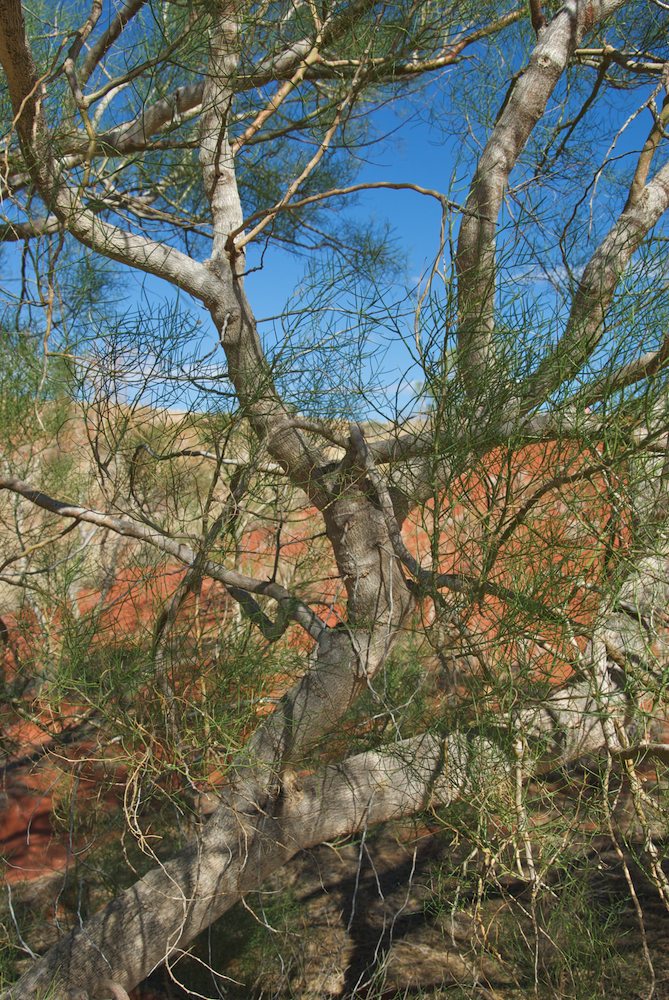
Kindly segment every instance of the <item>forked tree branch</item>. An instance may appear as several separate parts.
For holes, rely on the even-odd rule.
[[[212,59],[203,99],[202,165],[215,228],[214,251],[208,265],[196,265],[183,255],[156,257],[153,271],[205,300],[215,320],[244,416],[280,466],[320,507],[348,600],[348,613],[336,628],[327,628],[309,607],[272,581],[259,581],[228,570],[156,529],[52,498],[11,476],[0,480],[0,485],[58,516],[91,523],[151,545],[192,567],[187,583],[206,572],[234,593],[273,635],[273,626],[251,594],[270,596],[317,641],[302,673],[268,718],[262,719],[240,753],[219,748],[227,770],[220,805],[197,838],[169,862],[157,861],[155,869],[53,948],[2,999],[27,1000],[62,980],[68,989],[94,991],[112,968],[118,989],[127,991],[296,853],[299,849],[366,829],[371,824],[455,803],[464,795],[475,804],[483,773],[500,791],[511,778],[510,732],[532,748],[517,770],[521,781],[594,753],[628,758],[647,747],[661,755],[664,744],[650,734],[631,748],[625,730],[632,716],[626,665],[633,658],[651,672],[655,668],[645,620],[602,610],[603,624],[580,655],[578,677],[525,710],[499,718],[499,730],[424,734],[299,775],[295,769],[313,765],[314,750],[362,692],[372,687],[415,607],[398,561],[412,558],[403,545],[389,489],[375,465],[435,444],[430,423],[416,432],[367,444],[361,429],[353,426],[345,458],[322,469],[326,456],[303,435],[315,432],[340,445],[340,436],[295,417],[277,391],[243,287],[243,270],[228,239],[242,220],[227,122],[239,60],[235,4],[220,1],[212,42]],[[514,88],[483,158],[494,174],[490,183],[480,164],[463,223],[462,254],[458,254],[462,332],[460,355],[465,380],[484,385],[494,290],[494,244],[499,205],[509,175],[577,40],[622,2],[570,2],[548,27],[533,21],[541,37],[528,70]],[[77,197],[60,180],[41,111],[41,89],[27,48],[14,27],[11,48],[0,52],[16,78],[10,85],[19,133],[32,178],[54,212],[78,238],[111,257],[149,270],[150,240],[127,248],[117,228],[95,229]],[[413,575],[426,586],[451,586],[474,599],[483,586],[460,575],[429,572],[413,559]],[[635,579],[615,597],[632,606],[651,572],[666,581],[666,559],[639,565]],[[295,73],[306,55],[297,45],[270,59],[270,70]],[[368,14],[374,4],[361,0],[346,7],[346,16]],[[0,0],[0,12],[16,13],[17,0]],[[653,597],[651,613],[667,603],[665,593]],[[488,592],[516,600],[504,587]],[[478,273],[480,300],[473,299]]]
[[[366,60],[371,79],[376,83],[391,83],[400,78],[410,78],[438,71],[459,62],[464,51],[482,40],[500,32],[525,16],[525,8],[521,6],[514,9],[478,29],[465,33],[446,44],[437,56],[421,58],[418,54],[406,59],[406,53],[392,53]],[[342,33],[347,22],[351,19],[350,15],[332,22],[332,28],[325,27],[323,31],[322,57],[307,70],[306,79],[311,81],[351,79],[361,68],[360,59],[342,59],[335,56],[329,57],[325,52],[325,46],[333,44]],[[303,39],[274,59],[260,63],[246,75],[240,78],[240,85],[245,89],[263,85],[272,80],[282,80],[293,72],[299,58],[304,58],[310,43],[310,39]],[[370,6],[367,0],[354,4],[351,8],[363,10]]]
[[[254,579],[201,557],[189,546],[168,537],[155,528],[57,500],[14,477],[2,477],[0,486],[59,516],[100,526],[122,536],[134,538],[150,545],[190,567],[197,561],[199,572],[223,583],[226,588],[270,598],[281,607],[277,629],[289,616],[317,641],[309,669],[284,696],[277,710],[256,732],[243,752],[244,766],[249,772],[247,795],[261,800],[274,780],[274,770],[282,761],[300,754],[336,724],[362,690],[378,673],[397,634],[393,621],[384,620],[379,591],[375,585],[371,589],[372,610],[378,618],[360,629],[351,627],[346,630],[329,629],[313,610],[275,581]],[[378,552],[370,518],[363,509],[364,524],[362,530],[369,545],[369,553],[360,545],[358,557],[364,570],[365,560],[372,559],[378,566]],[[395,580],[395,602],[398,614],[402,614],[401,592]],[[364,607],[365,589],[360,587],[362,594],[357,596],[358,604]]]
[[[359,425],[351,425],[351,437],[368,477],[377,494],[394,551],[397,557],[413,576],[423,596],[435,596],[442,588],[467,596],[474,602],[484,595],[495,597],[507,604],[514,605],[536,615],[542,623],[548,622],[571,626],[577,635],[589,634],[590,629],[584,630],[584,626],[568,615],[510,587],[485,579],[479,579],[462,573],[444,572],[424,567],[409,551],[403,540],[387,484],[376,468],[372,455]]]
[[[111,129],[98,133],[92,144],[90,137],[82,133],[79,138],[70,139],[63,137],[60,146],[63,162],[70,168],[79,166],[85,157],[118,156],[146,150],[152,137],[198,111],[202,105],[205,82],[201,80],[177,88],[171,95],[144,106],[138,114]],[[306,39],[276,58],[277,76],[272,76],[266,65],[256,72],[237,75],[234,82],[235,92],[242,92],[266,86],[276,79],[292,88],[297,81],[296,74],[313,82],[323,79],[341,78],[344,67],[331,60],[324,66],[315,55],[310,58],[314,43],[312,39]],[[400,75],[420,75],[440,69],[454,61],[454,55],[483,38],[500,31],[523,16],[525,10],[518,8],[491,24],[469,34],[457,42],[441,57],[431,60],[417,60],[404,64],[391,64],[387,74],[388,83]],[[124,7],[108,30],[92,48],[78,77],[82,88],[90,75],[90,61],[100,61],[127,23],[145,4],[147,0],[135,0]],[[233,153],[250,142],[263,141],[264,136],[256,134],[277,107],[276,98],[271,98],[265,110],[259,113],[241,137],[232,142]],[[5,180],[9,190],[15,191],[26,183],[26,176],[16,171]],[[116,80],[106,86],[100,94],[88,95],[85,99],[87,106],[105,96],[111,88],[123,86],[123,80]],[[333,43],[339,30],[327,21],[322,36]],[[384,78],[378,66],[374,79],[380,83]],[[357,61],[351,68],[352,73],[360,67]],[[379,62],[385,65],[388,59],[384,57]]]
[[[494,346],[496,275],[496,227],[509,177],[536,124],[544,114],[547,103],[571,56],[587,32],[624,5],[625,0],[569,0],[541,32],[526,69],[513,84],[496,124],[487,142],[472,181],[458,240],[456,260],[459,322],[458,341],[458,364],[465,385],[472,396],[477,398],[486,391],[488,370],[494,365]]]
[[[514,719],[500,719],[500,738],[455,732],[444,736],[422,734],[379,750],[368,751],[303,777],[285,770],[270,803],[261,810],[224,791],[220,804],[198,837],[170,861],[160,865],[52,948],[15,986],[2,994],[2,1000],[29,1000],[61,978],[71,988],[91,986],[112,967],[116,983],[129,990],[177,948],[182,948],[246,894],[260,887],[269,874],[282,866],[300,850],[363,830],[375,824],[429,809],[450,807],[466,795],[473,802],[492,784],[500,796],[507,785],[511,794],[514,765],[507,734],[518,732],[529,751],[522,759],[522,779],[563,766],[587,754],[607,753],[628,756],[643,753],[645,745],[661,754],[667,749],[651,740],[631,746],[622,729],[616,738],[616,720],[624,720],[628,699],[611,679],[606,662],[593,658],[593,674],[566,689],[554,693],[544,705],[521,713]]]
[[[211,281],[207,270],[187,255],[163,244],[129,232],[102,220],[82,206],[80,193],[66,186],[61,177],[58,163],[54,159],[52,140],[44,118],[43,105],[43,82],[39,76],[27,41],[23,13],[20,0],[0,0],[0,19],[3,29],[0,33],[0,60],[6,76],[17,131],[29,173],[42,198],[67,229],[79,241],[102,255],[163,278],[201,299],[211,293]]]
[[[96,42],[89,48],[78,75],[81,87],[83,88],[106,54],[130,22],[139,12],[145,4],[147,0],[128,0],[115,15],[109,26]]]
[[[621,391],[646,379],[654,377],[664,370],[669,366],[669,334],[665,334],[660,345],[656,350],[646,352],[638,358],[620,366],[589,385],[579,395],[579,404],[583,407],[589,407]]]

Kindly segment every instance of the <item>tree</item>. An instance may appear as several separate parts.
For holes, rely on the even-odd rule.
[[[491,787],[508,790],[522,872],[537,894],[546,880],[524,804],[524,786],[589,759],[605,806],[612,800],[612,774],[625,775],[646,832],[643,849],[651,879],[666,903],[669,894],[637,766],[642,759],[663,763],[666,573],[667,312],[663,218],[669,204],[669,164],[662,159],[668,114],[666,4],[569,0],[562,6],[410,2],[242,3],[66,5],[54,13],[0,0],[0,57],[6,78],[3,241],[20,246],[19,293],[7,292],[6,336],[44,344],[43,373],[32,390],[43,422],[54,358],[85,421],[97,468],[95,488],[68,480],[64,496],[16,473],[21,450],[9,448],[0,485],[37,532],[62,522],[125,537],[188,569],[155,626],[151,652],[176,757],[183,751],[183,719],[160,653],[186,599],[208,578],[219,582],[258,635],[271,644],[289,629],[303,633],[301,669],[270,715],[256,716],[229,753],[215,811],[188,841],[38,959],[6,997],[97,995],[105,978],[127,991],[301,850],[398,817],[474,801],[485,811]],[[234,557],[238,510],[256,511],[286,489],[314,510],[340,585],[331,601],[299,580],[280,582],[281,542],[271,576],[243,571]],[[455,190],[429,189],[405,180],[356,180],[357,150],[376,140],[393,101],[402,117],[413,94],[431,106],[444,143],[459,143]],[[360,343],[392,328],[422,373],[414,412],[404,419],[370,388],[362,402],[329,395],[317,351],[346,337],[331,321],[338,308]],[[351,223],[347,198],[377,188],[431,198],[442,215],[438,255],[419,288],[409,295],[410,324],[393,298],[401,284],[387,237]],[[244,286],[256,266],[269,283],[277,245],[306,256],[312,271],[276,349],[261,336]],[[128,415],[146,400],[138,391],[114,400],[124,364],[166,401],[176,370],[190,380],[195,437],[140,434]],[[450,686],[447,707],[407,721],[384,697],[381,679],[391,662],[414,683],[432,642]],[[113,310],[102,262],[148,275],[182,293],[140,320]],[[208,371],[205,347],[189,366],[177,354],[197,338],[184,335],[184,295],[205,309],[217,331],[226,371]],[[357,749],[325,742],[362,705],[370,712]],[[426,532],[427,545],[411,549],[411,524]],[[295,369],[307,365],[307,380],[295,391]],[[385,712],[386,728],[371,725],[374,712]],[[372,377],[361,357],[357,377]]]

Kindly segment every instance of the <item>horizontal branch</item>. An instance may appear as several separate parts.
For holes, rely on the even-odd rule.
[[[651,378],[669,366],[669,334],[666,333],[658,350],[646,352],[638,358],[622,365],[600,379],[590,386],[586,386],[581,394],[582,405],[588,406],[607,398],[616,393],[647,378]]]
[[[607,65],[613,62],[625,69],[631,73],[652,76],[662,76],[666,71],[666,62],[659,57],[655,58],[640,58],[638,54],[633,55],[617,49],[609,45],[600,48],[582,47],[576,49],[574,57],[585,64],[596,68],[603,64]]]
[[[189,546],[177,541],[142,523],[127,520],[87,508],[54,499],[31,485],[13,477],[0,477],[0,489],[6,489],[23,497],[42,509],[59,516],[102,527],[122,536],[136,539],[150,545],[189,567],[196,559],[198,554]],[[312,637],[318,639],[326,627],[322,621],[309,607],[273,580],[262,581],[228,569],[206,558],[200,563],[203,574],[229,587],[268,597],[274,600]]]
[[[301,780],[288,771],[284,776],[281,806],[276,814],[235,812],[224,804],[211,816],[198,839],[144,877],[53,947],[16,985],[0,995],[3,1000],[31,1000],[55,985],[93,989],[112,970],[114,981],[127,990],[141,982],[152,969],[166,960],[175,949],[183,948],[244,895],[259,888],[269,874],[289,861],[299,850],[361,830],[381,821],[410,814],[434,801],[454,801],[460,793],[456,746],[452,751],[447,778],[441,777],[449,744],[430,736],[406,741],[389,752],[366,752]]]
[[[460,61],[465,50],[480,41],[497,33],[526,16],[523,6],[514,9],[485,25],[453,39],[437,55],[421,57],[413,54],[408,58],[396,52],[383,56],[371,57],[365,61],[369,80],[377,84],[395,82],[399,77],[408,78],[436,72]],[[273,79],[284,79],[293,70],[300,55],[307,51],[308,39],[295,44],[273,63],[273,74],[268,62],[261,63],[241,81],[245,88],[262,85]],[[330,58],[324,55],[306,72],[306,79],[315,81],[332,79],[339,80],[350,78],[360,70],[362,64],[360,59]],[[334,28],[323,33],[325,42],[332,43],[340,29]]]
[[[64,227],[61,221],[55,214],[25,221],[5,221],[0,224],[0,243],[21,242],[56,233]]]
[[[249,456],[241,456],[237,458],[223,457],[211,452],[190,448],[183,449],[165,453],[158,453],[145,443],[141,443],[135,449],[132,460],[133,464],[141,451],[146,452],[150,457],[159,462],[182,458],[202,458],[215,461],[222,466],[230,466],[236,468],[250,465],[252,461]],[[283,467],[276,463],[265,463],[258,464],[253,461],[253,471],[273,474],[284,473]]]
[[[665,743],[649,742],[641,742],[624,747],[617,751],[616,756],[621,759],[626,760],[634,760],[638,762],[650,760],[658,760],[667,766],[669,763],[669,744]]]
[[[335,188],[299,199],[292,200],[282,208],[293,210],[331,198],[349,195],[363,191],[382,189],[400,191],[407,190],[435,199],[441,206],[465,214],[466,209],[437,190],[426,188],[416,184],[405,182],[387,182],[380,181],[360,183],[341,188]],[[245,227],[264,216],[271,210],[262,210],[255,213],[243,222]]]

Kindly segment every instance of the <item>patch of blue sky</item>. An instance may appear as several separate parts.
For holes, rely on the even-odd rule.
[[[403,262],[382,288],[336,285],[330,301],[317,308],[305,306],[305,279],[312,263],[271,241],[248,248],[246,289],[280,387],[294,404],[309,412],[352,417],[410,415],[424,404],[419,393],[425,378],[424,368],[452,344],[453,243],[457,237],[458,215],[449,215],[446,245],[440,245],[441,208],[436,201],[411,191],[365,190],[346,202],[340,216],[381,229],[388,223]],[[512,175],[510,190],[500,219],[498,317],[500,326],[518,330],[519,346],[531,359],[537,345],[555,342],[564,326],[571,294],[591,249],[619,210],[625,197],[624,174],[628,177],[652,122],[651,112],[642,107],[656,88],[652,80],[638,90],[616,91],[602,102],[601,135],[593,137],[572,175],[546,175],[539,196],[532,193],[533,160],[525,156]],[[153,328],[154,342],[144,337],[141,359],[126,337],[127,365],[115,373],[120,393],[179,409],[233,406],[232,395],[215,329],[205,308],[159,280],[120,266],[114,301],[105,303],[107,328]],[[447,71],[390,105],[383,105],[374,113],[376,134],[387,137],[377,145],[357,151],[360,182],[407,182],[436,190],[462,201],[487,130],[466,117],[466,94],[459,108],[446,106],[452,71]],[[101,369],[105,339],[92,319],[80,318],[82,352]],[[515,40],[490,71],[493,81],[504,67],[509,77],[522,56]],[[577,198],[582,195],[566,245],[559,228]],[[169,314],[176,334],[170,349],[165,349],[160,317]],[[18,282],[20,267],[17,251],[8,250],[8,282]],[[562,84],[546,114],[547,125],[555,124],[564,90]],[[564,119],[575,116],[583,100],[583,92],[573,91]],[[430,274],[433,280],[417,324],[416,309]],[[474,61],[493,51],[482,47],[474,55]],[[606,360],[606,338],[598,357]],[[584,73],[587,89],[595,78]],[[498,105],[504,97],[501,91],[493,96]]]

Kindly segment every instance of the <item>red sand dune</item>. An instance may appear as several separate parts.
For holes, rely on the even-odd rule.
[[[533,599],[586,625],[595,611],[596,595],[589,587],[602,572],[604,555],[625,544],[625,523],[611,525],[611,489],[597,452],[576,454],[547,443],[513,453],[492,453],[478,471],[463,476],[437,509],[430,503],[407,523],[403,533],[408,548],[425,566],[434,557],[441,571],[479,578],[483,566],[487,584],[530,591]],[[64,750],[58,748],[57,737],[85,713],[87,707],[62,704],[54,711],[37,699],[33,705],[5,706],[0,713],[11,769],[5,776],[1,836],[6,880],[28,879],[64,867],[80,844],[69,844],[53,823],[54,798],[62,798],[61,783],[76,774],[78,802],[83,806],[98,795],[96,765],[85,769],[84,760],[93,747],[90,736]],[[291,511],[289,521],[278,534],[276,522],[258,522],[247,532],[238,556],[238,569],[257,575],[272,572],[278,545],[280,581],[310,600],[329,625],[335,623],[343,612],[343,592],[325,540],[315,510]],[[181,566],[164,565],[161,569],[132,567],[121,569],[101,604],[99,592],[85,589],[78,594],[76,614],[96,617],[90,650],[129,641],[149,647],[158,613],[178,588],[185,571]],[[543,645],[506,630],[507,603],[498,596],[480,594],[465,617],[468,631],[483,638],[492,663],[502,668],[522,656],[536,676],[560,683],[568,677],[576,649],[566,647],[562,629],[545,621],[541,626]],[[198,598],[190,593],[179,613],[180,629],[206,635],[224,632],[236,609],[220,584],[204,579]],[[31,617],[5,616],[4,671],[9,680],[41,654],[30,643]],[[282,671],[262,688],[265,699],[279,697],[293,679]],[[199,679],[192,675],[174,679],[181,695],[197,696]],[[125,771],[119,770],[116,790],[105,792],[106,808],[118,808]],[[298,628],[290,628],[284,641],[305,649],[310,643]],[[55,739],[54,747],[29,766],[13,766]],[[431,601],[420,611],[428,627],[433,617]],[[258,715],[272,709],[267,699],[258,706]],[[558,485],[550,490],[549,476],[557,477]],[[556,647],[557,656],[547,651],[546,645]],[[159,759],[161,747],[151,749]]]

